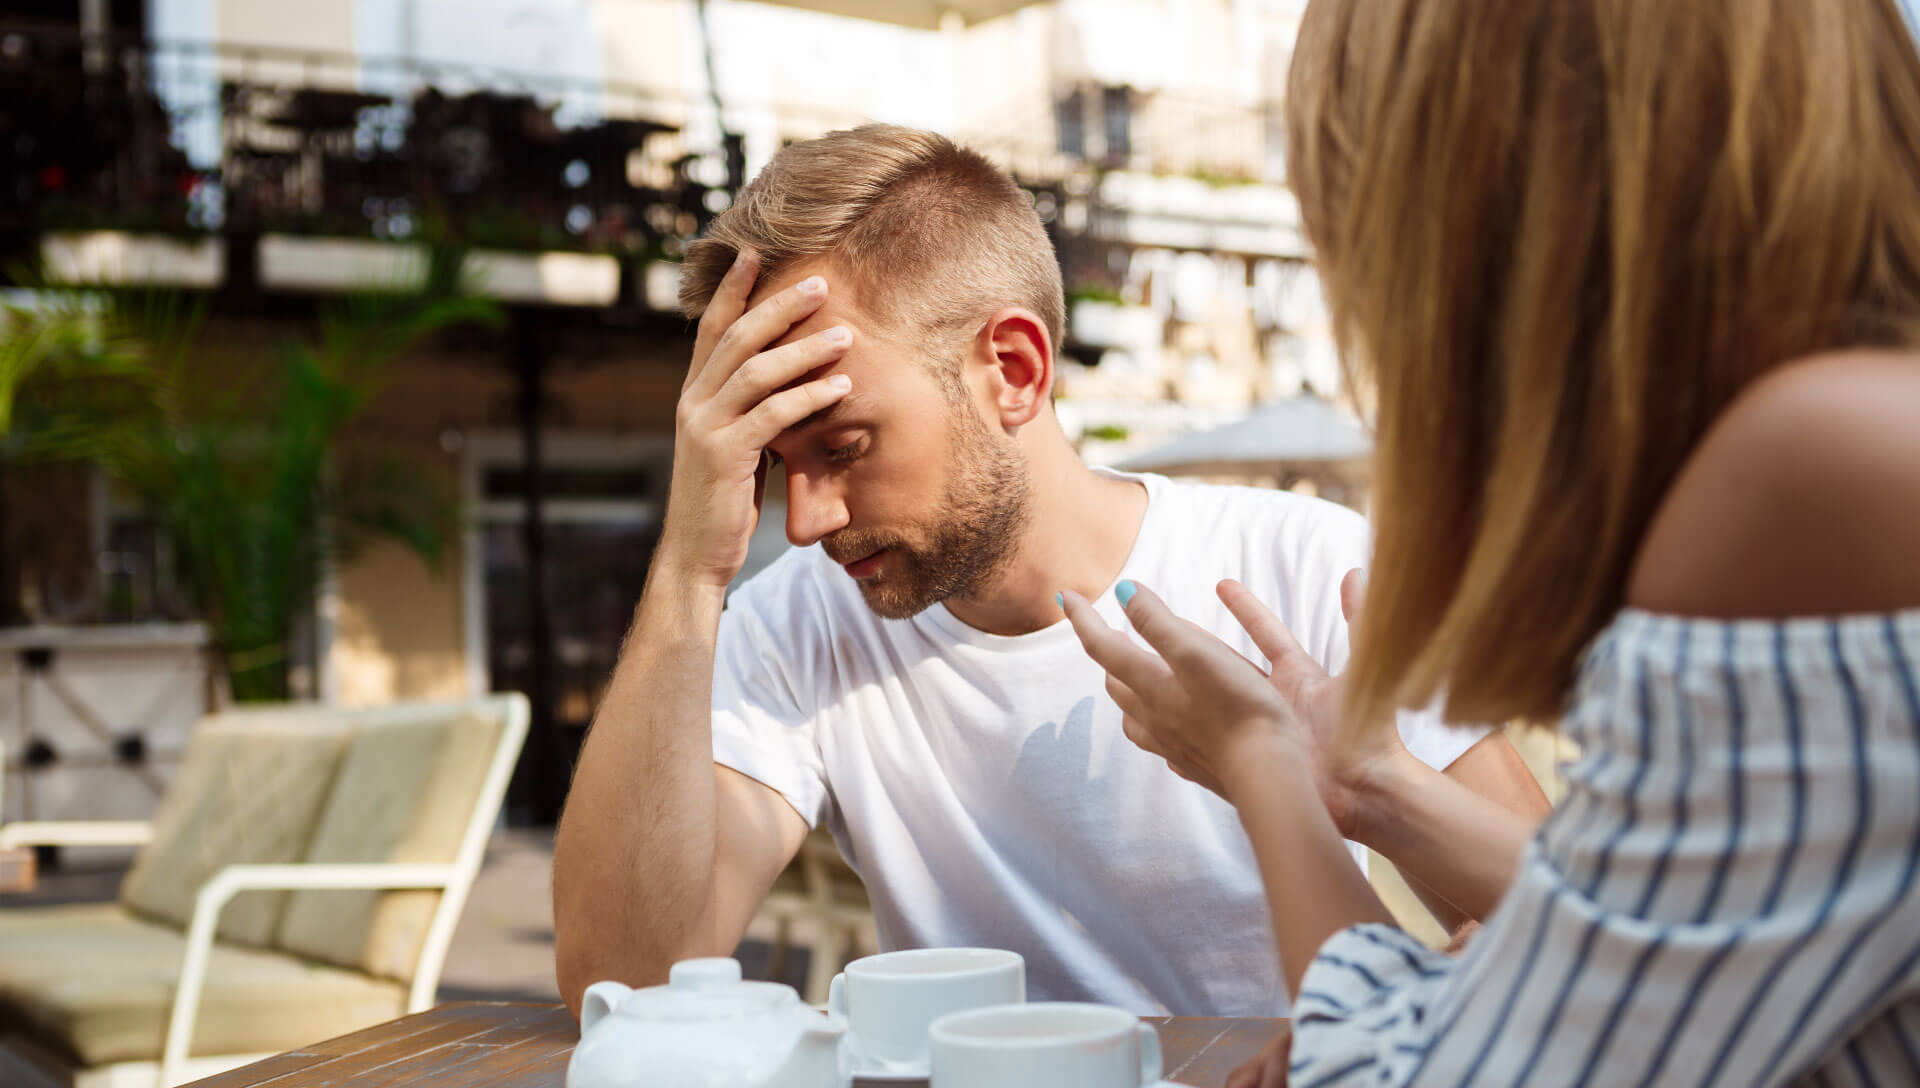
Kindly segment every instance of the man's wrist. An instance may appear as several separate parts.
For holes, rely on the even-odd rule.
[[[650,561],[645,593],[648,598],[671,600],[688,609],[702,609],[710,607],[716,612],[723,603],[730,580],[720,577],[720,573],[704,565],[690,561],[681,550],[663,540]]]
[[[718,591],[724,593],[739,571],[712,562],[695,547],[684,542],[670,531],[663,535],[654,552],[650,565],[650,577],[672,578],[674,585],[693,587],[703,591]]]

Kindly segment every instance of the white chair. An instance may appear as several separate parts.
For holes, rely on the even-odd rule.
[[[117,903],[0,910],[0,1029],[5,1046],[76,1088],[148,1088],[178,1084],[431,1006],[444,958],[526,734],[529,708],[523,696],[510,694],[457,703],[410,703],[362,711],[297,706],[226,711],[200,724],[152,823],[19,823],[0,828],[0,845],[140,845]]]

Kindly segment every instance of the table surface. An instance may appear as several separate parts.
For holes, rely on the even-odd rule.
[[[343,1085],[365,1088],[390,1085],[483,1086],[490,1088],[560,1088],[578,1032],[572,1017],[559,1005],[461,1003],[445,1005],[318,1044],[295,1050],[196,1083],[195,1088],[310,1088]],[[1209,1088],[1222,1084],[1229,1073],[1288,1027],[1284,1019],[1148,1018],[1159,1028],[1168,1080]]]

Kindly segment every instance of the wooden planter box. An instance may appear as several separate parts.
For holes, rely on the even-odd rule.
[[[1163,332],[1159,318],[1147,307],[1093,300],[1080,300],[1072,304],[1068,328],[1070,338],[1089,347],[1142,349],[1159,345]]]
[[[164,235],[142,234],[111,230],[48,233],[41,239],[41,254],[46,270],[55,280],[72,284],[145,285],[211,288],[219,286],[226,273],[225,251],[219,239],[212,237],[187,240]]]
[[[258,270],[261,287],[277,290],[347,291],[372,290],[408,291],[421,289],[427,280],[428,254],[425,245],[344,238],[313,237],[263,233],[258,244]]]
[[[617,301],[620,287],[620,266],[617,259],[608,255],[561,252],[521,253],[478,249],[468,254],[463,261],[463,278],[474,285],[478,293],[503,301],[568,306],[605,306]]]

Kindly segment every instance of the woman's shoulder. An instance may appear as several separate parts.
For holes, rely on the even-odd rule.
[[[1627,604],[1646,611],[1726,618],[1764,618],[1890,611],[1920,606],[1920,459],[1920,353],[1855,351],[1812,357],[1781,368],[1744,391],[1714,424],[1675,480],[1644,538],[1627,589]]]

